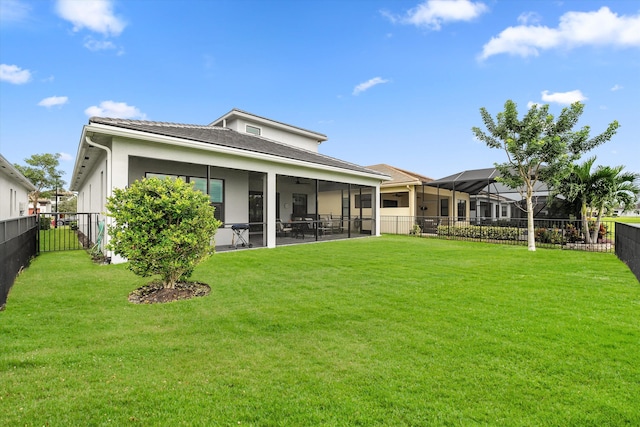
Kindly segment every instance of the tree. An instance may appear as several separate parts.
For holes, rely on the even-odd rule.
[[[517,106],[513,101],[507,100],[504,106],[504,111],[497,114],[495,121],[484,107],[480,109],[481,116],[488,133],[475,126],[472,130],[477,139],[486,143],[488,147],[504,150],[507,156],[507,162],[494,164],[500,173],[499,180],[509,187],[518,190],[526,202],[528,230],[528,250],[535,251],[533,199],[535,185],[540,181],[553,188],[568,171],[570,164],[579,159],[582,154],[607,141],[614,135],[618,127],[617,121],[612,122],[605,132],[593,138],[589,138],[590,127],[586,126],[577,131],[572,131],[583,111],[584,105],[578,102],[563,110],[556,120],[548,113],[549,105],[533,105],[521,121],[518,117]]]
[[[44,154],[35,154],[25,160],[28,166],[24,166],[17,164],[13,165],[28,179],[29,179],[36,188],[29,196],[34,208],[34,212],[37,212],[38,201],[42,195],[47,194],[52,190],[61,189],[65,183],[61,178],[64,172],[58,169],[60,153],[52,154],[46,153]]]
[[[76,213],[77,211],[77,196],[75,195],[71,195],[73,196],[68,197],[61,201],[60,201],[58,209],[59,212],[70,213]]]
[[[640,175],[629,172],[623,172],[624,166],[608,167],[610,166],[599,166],[596,170],[595,176],[596,178],[593,183],[593,207],[597,209],[598,213],[594,229],[591,238],[591,242],[597,242],[598,233],[600,226],[603,214],[614,207],[621,206],[626,210],[632,207],[637,202],[640,189],[636,182],[640,177]]]
[[[592,167],[595,162],[596,158],[592,157],[581,164],[573,164],[569,166],[569,173],[560,180],[555,190],[566,197],[569,201],[578,203],[582,227],[582,231],[585,239],[585,243],[591,243],[588,221],[588,208],[591,207],[594,195],[592,190],[594,181],[598,179],[591,171]]]
[[[188,278],[196,266],[200,262],[214,251],[213,238],[221,223],[214,218],[214,208],[210,205],[208,196],[194,189],[192,184],[188,184],[179,179],[165,179],[152,178],[136,181],[127,189],[115,189],[107,203],[108,215],[115,219],[115,225],[109,225],[110,240],[107,248],[128,259],[130,269],[136,274],[144,277],[156,274],[162,275],[163,287],[173,289],[178,281]]]
[[[557,192],[564,195],[568,200],[579,204],[581,223],[586,244],[597,242],[602,216],[609,210],[618,206],[623,206],[624,210],[633,208],[638,196],[640,189],[635,183],[640,175],[628,172],[623,173],[624,166],[611,167],[607,166],[598,166],[592,173],[592,168],[597,158],[593,157],[580,164],[571,165],[569,174],[562,179],[557,188]],[[598,211],[595,227],[590,231],[588,215],[590,211]]]

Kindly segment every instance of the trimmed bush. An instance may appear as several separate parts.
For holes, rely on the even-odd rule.
[[[221,223],[214,216],[214,207],[210,205],[208,196],[194,189],[193,184],[188,184],[179,179],[165,179],[151,178],[134,182],[128,189],[116,189],[106,204],[110,214],[115,220],[115,225],[109,226],[110,240],[107,248],[128,259],[130,269],[136,274],[144,277],[160,274],[165,288],[174,288],[177,282],[188,278],[198,264],[214,251],[213,237]]]

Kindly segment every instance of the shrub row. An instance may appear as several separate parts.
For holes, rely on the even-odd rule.
[[[476,239],[503,240],[516,240],[520,239],[522,229],[515,227],[485,226],[470,225],[460,226],[452,226],[442,225],[438,227],[438,235],[443,236],[458,237]]]

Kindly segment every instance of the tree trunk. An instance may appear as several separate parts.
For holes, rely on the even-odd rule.
[[[599,208],[598,213],[598,214],[595,225],[594,230],[591,237],[591,241],[594,243],[598,243],[598,238],[600,226],[601,225],[602,213],[604,209],[604,204],[603,202]]]
[[[535,240],[534,214],[532,199],[532,192],[529,188],[526,195],[527,213],[527,226],[528,248],[529,251],[536,251]]]
[[[586,245],[587,244],[591,243],[591,238],[588,225],[587,210],[586,203],[583,199],[582,203],[581,208],[582,232],[585,240]]]

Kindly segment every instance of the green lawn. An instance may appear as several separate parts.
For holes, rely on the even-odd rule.
[[[618,217],[607,217],[603,218],[603,221],[624,222],[622,223],[640,223],[640,216],[628,217],[630,216],[620,216]]]
[[[79,241],[78,236],[75,230],[72,230],[70,226],[59,226],[59,227],[46,230],[39,230],[39,243],[40,251],[44,252],[65,250],[74,249],[78,249],[82,247]]]
[[[133,305],[127,302],[128,293],[148,280],[130,274],[124,265],[94,265],[84,251],[41,254],[16,281],[0,321],[0,425],[59,426],[76,425],[367,426],[453,426],[484,425],[517,426],[601,426],[640,425],[640,283],[613,254],[539,249],[529,253],[525,247],[394,236],[216,254],[196,271],[193,278],[212,285],[209,297],[160,305]]]

